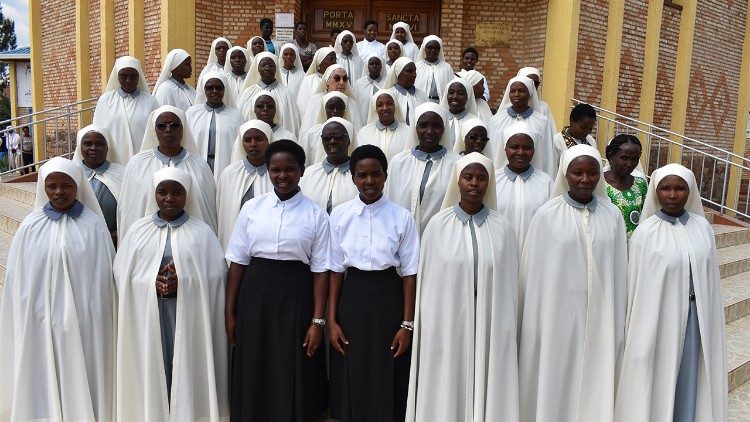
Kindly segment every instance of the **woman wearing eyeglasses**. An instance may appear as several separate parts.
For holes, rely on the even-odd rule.
[[[319,107],[323,97],[328,93],[336,91],[340,92],[348,97],[348,105],[351,115],[351,122],[357,132],[362,126],[362,119],[360,115],[360,108],[356,99],[354,91],[351,85],[352,81],[345,68],[338,64],[328,66],[323,78],[318,85],[313,91],[313,95],[310,99],[306,107],[302,122],[300,129],[300,133],[313,126],[318,114]]]
[[[149,117],[146,130],[140,152],[131,159],[125,169],[120,197],[126,199],[118,203],[117,215],[119,239],[123,239],[130,226],[139,219],[145,216],[150,192],[150,182],[152,174],[164,167],[177,167],[192,176],[199,211],[194,216],[202,220],[216,232],[217,224],[215,205],[216,188],[213,174],[205,159],[201,157],[190,130],[185,114],[178,108],[171,106],[162,106],[153,112]]]

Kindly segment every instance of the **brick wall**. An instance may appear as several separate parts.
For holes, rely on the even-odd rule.
[[[101,63],[101,41],[99,0],[89,0],[89,37],[90,85],[90,91],[91,97],[100,95],[101,91],[101,73],[100,69]]]
[[[160,71],[161,65],[161,60],[160,11],[160,0],[144,0],[144,51],[145,57],[143,65],[147,81],[151,84],[155,83]]]
[[[604,57],[607,32],[608,4],[607,0],[582,0],[579,21],[579,33],[574,93],[574,97],[589,103],[598,104],[601,100],[601,90],[603,79]]]
[[[115,54],[117,58],[129,54],[129,43],[128,36],[129,38],[128,13],[128,0],[116,0],[115,5]]]
[[[658,66],[655,101],[654,122],[656,126],[667,128],[670,126],[672,101],[674,84],[674,78],[676,66],[677,48],[679,37],[680,18],[681,12],[675,8],[665,7],[663,11],[660,38]]]
[[[648,1],[644,0],[630,0],[625,2],[621,55],[617,112],[627,116],[635,117],[639,116],[639,105],[641,89],[641,80],[643,68]]]

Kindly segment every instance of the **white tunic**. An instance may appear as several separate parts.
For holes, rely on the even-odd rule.
[[[548,201],[551,194],[554,182],[547,174],[531,166],[525,173],[516,174],[506,166],[496,171],[496,189],[498,209],[509,221],[515,232],[518,243],[519,256],[523,248],[525,238],[532,219],[537,210]]]
[[[158,102],[150,93],[139,91],[138,95],[132,96],[118,89],[104,93],[97,101],[97,106],[94,112],[93,123],[108,129],[111,137],[111,141],[108,146],[112,150],[109,155],[110,161],[125,165],[131,157],[140,150],[146,127],[148,116],[160,106]]]
[[[241,93],[241,89],[244,83],[247,73],[241,75],[237,75],[230,71],[231,72],[225,72],[226,77],[228,86],[225,90],[226,95],[231,95],[234,103],[237,104]]]
[[[222,255],[222,249],[211,228],[194,216],[178,227],[158,227],[150,214],[135,222],[121,243],[114,263],[115,279],[117,284],[120,316],[117,329],[117,399],[118,421],[143,421],[228,420],[228,358],[229,354],[224,326],[224,298],[227,267]],[[178,289],[171,392],[168,403],[161,339],[159,310],[155,284],[169,232],[171,248],[179,284]]]
[[[195,105],[189,108],[186,115],[192,134],[203,159],[208,161],[209,147],[209,139],[212,115],[215,123],[215,143],[213,147],[213,172],[215,181],[218,181],[222,171],[231,163],[232,148],[240,126],[244,120],[237,109],[225,106],[214,109],[205,103]]]
[[[379,79],[372,80],[368,74],[366,74],[354,82],[353,87],[356,101],[359,106],[359,114],[362,118],[362,120],[366,122],[369,111],[371,97],[378,91],[383,88],[385,80],[385,70],[383,70]]]
[[[418,279],[408,404],[406,421],[518,421],[518,375],[516,333],[517,328],[518,272],[518,257],[513,230],[508,221],[497,211],[486,208],[469,220],[469,215],[452,207],[442,210],[432,218],[423,234]],[[477,249],[475,257],[470,224],[473,226]]]
[[[429,220],[439,211],[447,189],[454,163],[460,158],[456,153],[443,148],[435,153],[428,154],[416,149],[407,150],[397,154],[389,164],[389,175],[386,186],[386,194],[388,198],[412,212],[414,215],[420,235],[423,232]],[[426,156],[430,154],[431,168],[427,178],[423,185],[426,166],[428,162]],[[419,195],[421,190],[424,195]]]
[[[417,76],[415,82],[415,86],[426,94],[431,101],[438,102],[444,94],[446,85],[455,77],[452,67],[448,63],[443,60],[439,60],[435,63],[425,60],[421,60],[416,63]],[[433,77],[434,75],[435,91],[432,91],[433,83]],[[431,92],[438,94],[436,95],[431,95]]]
[[[534,143],[535,148],[534,161],[535,167],[543,171],[552,177],[557,177],[558,157],[555,153],[553,141],[554,133],[548,119],[542,114],[530,108],[522,113],[517,113],[510,108],[506,110],[499,110],[491,120],[489,130],[489,138],[493,140],[489,143],[488,148],[496,168],[501,168],[507,164],[507,159],[502,142],[496,141],[503,139],[503,131],[510,126],[518,121],[522,121],[528,124],[531,130],[535,132]]]
[[[625,310],[627,302],[626,279],[627,256],[624,223],[620,212],[607,198],[595,196],[591,203],[584,205],[575,203],[564,194],[551,199],[536,212],[527,233],[519,269],[522,323],[520,328],[519,365],[520,415],[522,421],[567,421],[590,422],[612,421],[614,416],[614,402],[618,365],[624,338]]]
[[[15,232],[8,257],[4,291],[0,312],[0,421],[52,420],[101,421],[114,419],[116,300],[112,271],[114,249],[109,232],[102,217],[84,206],[81,214],[75,218],[65,214],[56,220],[49,218],[41,208],[30,213]]]
[[[180,84],[174,78],[169,78],[159,85],[155,93],[154,91],[154,96],[160,105],[171,105],[185,111],[195,103],[196,92],[192,87],[187,84]]]
[[[563,136],[561,132],[559,132],[554,134],[553,138],[553,142],[555,149],[555,161],[556,165],[555,170],[559,164],[560,157],[564,151],[568,149],[568,147]],[[592,135],[587,135],[586,140],[589,144],[595,148],[599,149],[596,139],[591,136]],[[577,140],[577,144],[583,143]]]
[[[478,117],[465,109],[462,113],[454,114],[448,111],[448,115],[449,119],[445,128],[450,134],[451,143],[449,148],[458,153],[464,150],[465,144],[464,140],[461,135],[461,125],[470,119]]]
[[[615,408],[615,421],[672,421],[676,386],[680,367],[688,315],[690,278],[693,282],[700,332],[700,356],[697,387],[696,422],[725,421],[727,417],[727,370],[724,334],[724,310],[721,294],[721,284],[713,230],[704,217],[691,213],[687,219],[679,218],[673,223],[654,215],[641,222],[629,241],[628,287],[627,332]]]
[[[326,118],[324,98],[328,93],[324,92],[314,94],[309,98],[307,107],[300,126],[300,134],[304,133],[309,129],[319,123],[325,122]],[[356,99],[345,94],[341,93],[345,98],[344,102],[346,108],[343,118],[349,121],[354,126],[354,130],[357,131],[363,126],[363,119],[360,114],[361,107]]]
[[[123,239],[131,225],[141,218],[147,215],[147,204],[154,199],[148,197],[151,193],[151,180],[152,174],[164,167],[171,166],[181,169],[191,176],[193,189],[191,193],[196,198],[201,214],[192,216],[204,220],[215,232],[217,226],[215,205],[216,189],[213,175],[206,161],[200,157],[189,153],[184,149],[177,157],[166,157],[155,148],[139,152],[126,166],[121,193],[121,198],[128,198],[118,202],[118,210],[117,214],[119,239]]]
[[[293,100],[292,94],[288,88],[276,81],[269,85],[260,82],[245,89],[238,100],[237,107],[246,121],[254,118],[254,105],[251,100],[255,94],[261,91],[269,92],[276,102],[276,119],[277,123],[294,134],[298,133],[301,120],[299,112]]]
[[[284,86],[288,88],[293,100],[295,100],[296,105],[296,95],[299,91],[303,80],[306,75],[302,68],[290,70],[285,69],[280,63],[281,82]]]
[[[314,164],[305,170],[305,174],[300,181],[300,186],[304,195],[314,202],[320,207],[330,213],[333,208],[358,196],[358,191],[352,180],[352,176],[349,170],[349,161],[337,166],[331,165],[327,158],[322,161]]]
[[[265,165],[256,169],[246,158],[229,165],[222,173],[217,184],[217,196],[218,238],[225,251],[238,215],[240,211],[243,199],[252,188],[252,198],[257,197],[267,192],[271,192],[273,188]]]
[[[356,81],[361,78],[363,74],[363,70],[365,67],[363,58],[353,52],[348,56],[343,55],[343,53],[337,53],[337,64],[341,65],[347,72],[347,76],[349,77],[350,81]]]
[[[351,267],[366,271],[380,271],[394,266],[402,276],[416,275],[419,261],[419,240],[413,216],[409,211],[387,199],[384,195],[372,204],[365,204],[357,194],[355,198],[336,207],[330,215],[330,231],[329,270],[341,273]]]
[[[415,118],[415,109],[420,105],[426,102],[430,101],[426,93],[415,87],[414,89],[408,90],[399,85],[395,85],[392,90],[394,98],[399,102],[399,107],[405,117],[407,125],[413,125],[416,123]]]
[[[410,149],[412,145],[411,131],[409,126],[395,121],[389,126],[384,126],[379,120],[363,127],[357,134],[357,142],[358,146],[368,144],[377,146],[384,152],[389,163],[399,153]]]
[[[299,114],[302,116],[305,114],[310,97],[313,95],[313,91],[318,87],[323,77],[323,73],[314,73],[305,75],[301,83],[298,91],[293,93],[295,96]]]
[[[385,45],[376,39],[372,41],[368,41],[365,39],[356,43],[360,58],[364,61],[371,55],[376,55],[382,58],[385,54]]]

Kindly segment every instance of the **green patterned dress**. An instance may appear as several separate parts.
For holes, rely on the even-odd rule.
[[[630,188],[622,191],[615,188],[605,181],[607,194],[614,205],[618,207],[621,211],[625,222],[627,238],[629,239],[638,224],[643,206],[648,186],[648,183],[645,178],[634,176],[634,182]]]

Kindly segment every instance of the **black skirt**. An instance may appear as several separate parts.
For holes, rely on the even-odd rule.
[[[331,347],[330,353],[331,395],[331,416],[337,419],[360,422],[367,421],[380,422],[404,421],[407,397],[411,349],[397,359],[392,358],[395,351],[389,348],[399,328],[403,317],[403,286],[401,278],[393,267],[382,271],[363,271],[349,267],[340,295],[337,320],[349,342],[344,356]]]
[[[283,261],[259,258],[252,258],[244,276],[237,301],[237,332],[233,358],[230,400],[231,421],[312,421],[324,412],[327,407],[327,389],[325,355],[320,348],[311,358],[307,356],[302,346],[307,331],[310,325],[314,306],[313,291],[313,277],[308,265],[298,261]]]

